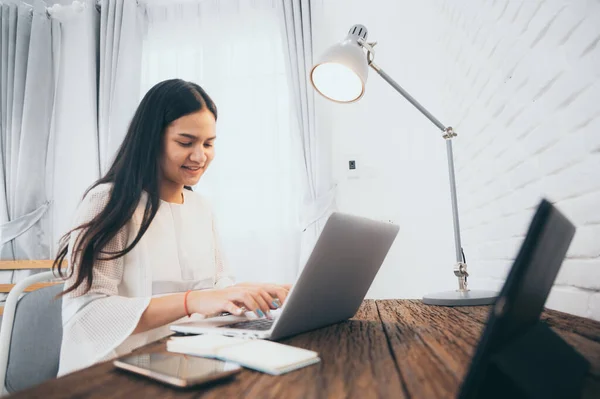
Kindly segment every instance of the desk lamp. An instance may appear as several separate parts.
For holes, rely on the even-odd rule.
[[[341,103],[350,103],[358,100],[364,95],[369,66],[373,69],[389,84],[435,125],[439,128],[446,143],[451,196],[456,257],[456,263],[454,267],[454,273],[458,280],[458,289],[454,291],[448,291],[429,294],[423,297],[423,303],[431,305],[453,306],[486,305],[494,303],[497,293],[492,291],[470,290],[467,286],[467,265],[461,243],[454,168],[452,144],[452,139],[457,136],[452,127],[446,127],[378,66],[374,62],[374,47],[377,42],[367,42],[367,28],[362,25],[354,25],[350,29],[345,39],[326,50],[321,59],[312,69],[310,75],[310,80],[316,91],[329,100]]]

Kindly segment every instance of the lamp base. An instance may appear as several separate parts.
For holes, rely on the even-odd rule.
[[[479,290],[474,290],[462,291],[457,290],[453,291],[440,292],[426,295],[423,298],[423,303],[428,305],[447,306],[472,306],[489,305],[494,303],[498,295],[499,292]]]

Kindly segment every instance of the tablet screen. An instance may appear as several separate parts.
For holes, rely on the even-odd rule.
[[[239,365],[229,362],[213,359],[209,359],[181,354],[159,353],[153,353],[149,354],[143,354],[122,358],[117,361],[133,367],[128,367],[129,370],[134,371],[133,368],[147,370],[153,373],[188,381],[202,379],[240,369]]]

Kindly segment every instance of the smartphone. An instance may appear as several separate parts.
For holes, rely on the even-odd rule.
[[[220,380],[230,378],[241,371],[241,367],[234,363],[213,359],[204,358],[175,353],[151,353],[145,354],[133,355],[115,360],[113,363],[117,368],[138,374],[172,386],[183,388],[195,386]]]

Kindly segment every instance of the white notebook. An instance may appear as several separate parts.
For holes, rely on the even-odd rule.
[[[167,341],[167,351],[205,357],[215,358],[237,363],[245,367],[273,375],[279,375],[310,365],[318,363],[320,359],[317,352],[265,340],[236,338],[213,334],[200,335],[183,337],[173,337]]]

